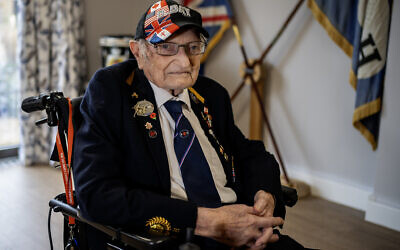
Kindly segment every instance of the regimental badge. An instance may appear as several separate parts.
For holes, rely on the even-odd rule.
[[[162,217],[154,217],[146,221],[146,223],[145,226],[148,227],[149,232],[158,235],[169,235],[172,229],[171,225],[169,221]]]
[[[141,116],[148,116],[153,113],[154,109],[154,107],[152,103],[146,100],[142,100],[142,101],[137,102],[135,106],[133,108],[135,111],[134,118],[136,115]]]

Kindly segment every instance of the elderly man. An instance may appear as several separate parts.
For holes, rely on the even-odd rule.
[[[97,71],[91,80],[81,105],[83,123],[77,134],[75,149],[74,175],[78,200],[83,216],[94,221],[127,229],[157,228],[173,234],[183,232],[188,228],[193,228],[197,243],[205,249],[221,249],[244,246],[255,249],[270,248],[288,245],[301,248],[297,243],[288,237],[275,234],[272,228],[282,225],[285,212],[281,191],[278,165],[272,155],[266,152],[262,142],[247,140],[235,125],[228,93],[222,86],[210,79],[198,75],[201,57],[206,47],[207,30],[203,29],[200,13],[174,2],[162,0],[152,5],[145,13],[139,22],[134,41],[130,41],[130,49],[137,60],[131,60]],[[89,234],[89,243],[96,249],[106,248],[103,239],[94,231]]]

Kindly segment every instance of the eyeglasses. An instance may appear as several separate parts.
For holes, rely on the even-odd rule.
[[[156,49],[156,53],[160,55],[167,56],[172,56],[177,54],[179,50],[180,47],[184,47],[186,52],[190,54],[191,55],[196,55],[203,54],[205,51],[207,44],[204,42],[198,41],[194,41],[186,44],[178,44],[170,42],[165,42],[157,44],[153,44],[149,43],[151,45]]]

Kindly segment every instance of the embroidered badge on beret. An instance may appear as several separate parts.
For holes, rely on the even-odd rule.
[[[144,24],[145,39],[150,42],[154,44],[165,40],[173,33],[180,28],[176,24],[172,23],[170,13],[169,7],[165,0],[162,0],[152,5],[147,14]]]

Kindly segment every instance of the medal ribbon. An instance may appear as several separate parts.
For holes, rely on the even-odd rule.
[[[59,157],[59,161],[61,166],[62,173],[66,196],[67,202],[69,205],[74,206],[73,191],[72,185],[71,170],[72,149],[74,132],[72,120],[72,105],[71,100],[67,97],[69,109],[68,126],[68,139],[67,137],[68,145],[67,149],[68,153],[68,163],[66,160],[59,133],[59,131],[57,132],[56,143],[58,153]],[[75,218],[69,216],[69,224],[71,225],[75,224]]]

